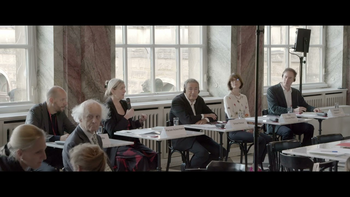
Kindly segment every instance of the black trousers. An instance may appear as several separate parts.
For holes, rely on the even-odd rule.
[[[302,143],[301,141],[302,146],[311,145],[311,138],[313,137],[314,133],[314,127],[312,124],[306,123],[297,123],[299,124],[295,124],[280,126],[277,131],[276,134],[281,136],[283,141],[284,140],[293,139],[293,134],[298,135],[304,134],[303,138]]]
[[[263,133],[259,133],[258,144],[259,144],[258,149],[258,159],[257,163],[262,167],[262,163],[265,159],[265,157],[267,153],[267,149],[266,144],[267,144],[273,140],[269,135]],[[254,142],[254,137],[253,133],[251,133],[244,131],[236,131],[232,132],[229,132],[228,134],[228,138],[232,140],[243,140],[249,143]],[[255,162],[254,160],[253,162]]]
[[[220,156],[220,144],[219,144],[207,135],[200,135],[202,136],[197,136],[192,146],[189,150],[189,151],[193,153],[193,155],[190,162],[191,168],[204,168],[213,160],[218,160]],[[226,150],[227,149],[223,148],[223,155],[226,155]]]

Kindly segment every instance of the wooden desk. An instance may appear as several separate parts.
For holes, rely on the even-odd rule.
[[[330,117],[326,117],[317,115],[317,113],[315,112],[305,112],[301,114],[296,114],[297,117],[304,118],[312,118],[318,120],[319,124],[319,135],[321,135],[322,129],[322,121],[325,120],[331,119],[334,118],[339,118],[346,117],[350,116],[350,114],[345,114],[344,116]]]
[[[274,131],[274,127],[277,125],[281,126],[284,125],[288,125],[293,124],[306,122],[311,121],[311,119],[303,118],[298,118],[296,122],[292,122],[285,123],[275,122],[270,120],[270,116],[274,116],[277,117],[274,115],[264,115],[262,116],[258,116],[258,123],[263,124],[269,124],[273,126],[273,137],[274,141],[276,139],[276,135]],[[255,117],[249,117],[245,118],[247,122],[251,122],[255,123]]]
[[[220,154],[219,160],[223,160],[223,134],[229,132],[241,130],[243,129],[231,129],[219,128],[215,126],[217,125],[207,124],[187,124],[189,125],[184,125],[185,128],[195,129],[202,130],[208,130],[212,131],[219,132]],[[254,129],[254,125],[252,125],[248,124],[248,128],[245,129]]]
[[[342,141],[337,141],[325,143],[306,146],[294,148],[292,149],[283,150],[282,152],[286,154],[304,156],[314,158],[320,158],[330,160],[336,160],[340,162],[345,162],[350,155],[350,149],[348,148],[344,148],[337,145],[338,144],[344,142],[350,142],[350,140],[340,140]],[[336,152],[331,152],[333,151],[338,151]]]
[[[161,151],[160,153],[161,146],[161,142],[164,141],[168,140],[181,138],[192,137],[201,135],[205,135],[204,134],[203,132],[190,131],[186,131],[186,135],[180,135],[168,137],[161,137],[159,133],[156,133],[157,131],[159,132],[159,126],[158,129],[154,129],[150,128],[143,129],[123,130],[114,132],[114,135],[129,137],[136,138],[152,140],[156,141],[156,151],[158,154],[158,161],[157,170],[161,172]]]

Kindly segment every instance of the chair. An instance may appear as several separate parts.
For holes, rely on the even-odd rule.
[[[230,148],[232,144],[238,144],[241,152],[240,155],[240,163],[242,163],[243,158],[243,154],[245,158],[245,165],[249,164],[248,163],[248,160],[247,155],[250,149],[254,144],[253,142],[249,142],[242,140],[234,140],[230,139],[228,133],[226,134],[227,138],[227,140],[226,151],[227,149],[225,161],[229,160],[228,159],[228,157],[230,150]],[[226,121],[228,121],[228,118],[226,114]],[[248,143],[250,143],[249,145],[248,147]]]
[[[343,140],[344,138],[342,134],[338,133],[334,134],[324,134],[316,136],[311,138],[312,144],[317,144],[330,142],[335,141]]]
[[[171,140],[167,140],[168,152],[168,157],[167,162],[166,171],[169,171],[169,167],[171,162],[171,157],[174,152],[179,152],[181,155],[182,161],[188,168],[190,167],[189,150],[181,151],[174,148],[171,144]],[[172,122],[168,120],[166,123],[166,126],[172,126]]]
[[[218,171],[230,171],[241,172],[245,172],[246,170],[246,165],[244,164],[236,163],[232,162],[222,161],[213,160],[205,167],[207,168],[184,168],[185,164],[184,163],[181,167],[181,171],[184,172],[201,172]]]
[[[289,139],[291,140],[274,141],[270,142],[266,145],[267,147],[267,151],[269,162],[269,171],[280,171],[280,162],[279,153],[283,150],[299,147],[301,147],[301,142],[295,139]]]
[[[307,157],[301,156],[290,155],[282,153],[279,153],[281,169],[281,171],[303,171],[306,169],[311,172],[314,168],[314,163],[311,158]],[[327,161],[329,162],[325,162],[319,163],[319,171],[322,172],[326,170],[328,168],[331,173],[332,171],[335,166],[334,171],[337,172],[337,167],[338,161]]]

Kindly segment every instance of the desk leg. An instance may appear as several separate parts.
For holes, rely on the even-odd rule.
[[[322,128],[321,127],[322,123],[322,119],[317,119],[319,123],[319,135],[321,135]]]
[[[276,136],[275,129],[275,125],[272,125],[272,128],[273,140],[277,141]]]
[[[158,164],[156,169],[158,170],[156,171],[161,171],[161,150],[160,152],[161,148],[161,141],[156,141],[156,150],[158,154]]]
[[[220,150],[219,161],[222,161],[223,159],[223,132],[219,132],[220,137],[219,135],[220,145]]]

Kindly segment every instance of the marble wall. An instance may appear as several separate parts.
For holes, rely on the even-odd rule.
[[[44,101],[47,90],[54,85],[61,85],[68,93],[69,102],[67,111],[70,117],[70,110],[76,105],[88,98],[95,98],[102,101],[104,93],[104,81],[109,79],[114,76],[115,70],[115,46],[114,41],[115,33],[114,26],[37,26],[37,33],[38,47],[37,92],[38,102]],[[212,96],[223,97],[228,93],[227,82],[230,73],[235,72],[240,73],[244,81],[244,85],[241,92],[247,96],[249,100],[250,112],[253,117],[255,113],[255,77],[256,55],[256,26],[209,26],[208,31],[208,71],[207,69],[208,90]],[[348,47],[350,41],[349,26],[341,27],[328,27],[327,40],[328,38],[327,50],[331,50],[326,55],[326,80],[330,86],[348,88],[350,84],[349,73],[350,56]],[[258,96],[258,114],[264,106],[263,85],[263,33],[261,33],[259,40],[259,63]],[[343,80],[333,80],[340,76],[343,76]],[[346,102],[349,104],[349,95]]]

